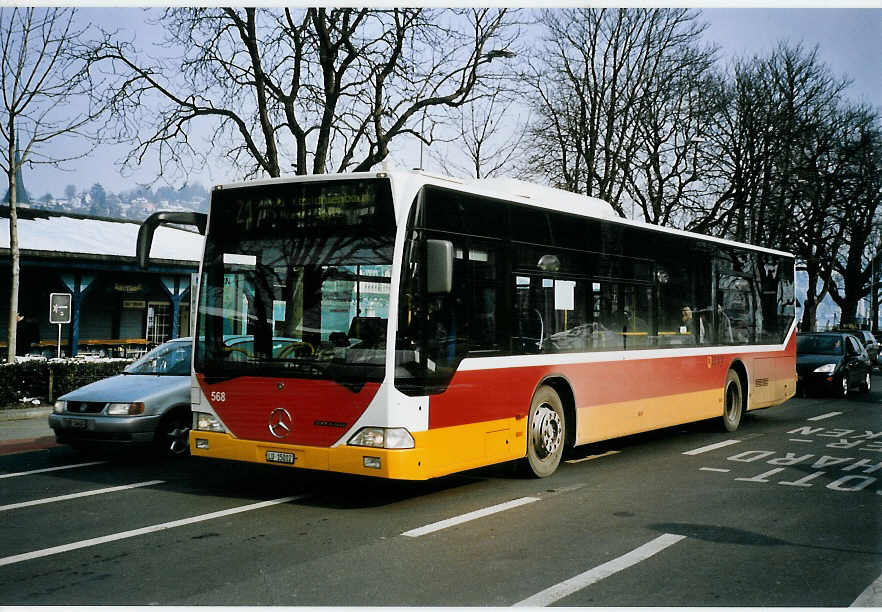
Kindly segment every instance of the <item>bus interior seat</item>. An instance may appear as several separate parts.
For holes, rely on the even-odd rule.
[[[385,337],[386,319],[378,317],[354,317],[351,323],[348,334],[349,338],[355,338],[361,340],[363,345],[368,346],[376,346],[383,343]]]

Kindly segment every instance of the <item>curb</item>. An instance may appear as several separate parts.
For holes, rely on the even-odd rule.
[[[39,407],[41,408],[25,409],[0,409],[0,422],[4,421],[21,420],[43,417],[47,417],[52,412],[53,408],[51,407]]]
[[[54,436],[42,436],[37,438],[29,438],[17,440],[0,441],[0,455],[10,454],[20,452],[39,450],[43,450],[56,447],[61,445],[57,443]]]

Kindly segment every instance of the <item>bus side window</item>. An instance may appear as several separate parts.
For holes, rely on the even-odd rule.
[[[652,331],[652,288],[648,285],[625,283],[618,283],[601,281],[592,283],[592,296],[590,300],[593,311],[593,350],[618,350],[649,347],[653,344]]]
[[[498,351],[501,347],[498,324],[498,297],[500,292],[499,249],[496,243],[488,241],[480,241],[471,239],[462,253],[462,265],[455,269],[462,271],[458,280],[454,278],[455,291],[467,293],[461,297],[467,305],[469,352]]]
[[[719,323],[718,336],[722,344],[747,344],[753,341],[755,333],[755,306],[752,294],[752,284],[751,280],[740,275],[720,274],[718,279],[717,295],[718,299],[717,312]]]
[[[587,298],[586,294],[588,283],[585,279],[562,279],[544,275],[539,276],[514,274],[514,313],[513,350],[514,354],[578,352],[591,350],[593,328],[588,318]]]

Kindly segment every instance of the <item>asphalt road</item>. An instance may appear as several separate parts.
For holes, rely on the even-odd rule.
[[[882,377],[874,377],[874,392],[847,400],[824,398],[795,399],[783,406],[752,414],[735,434],[724,434],[710,423],[695,424],[582,448],[552,477],[537,481],[519,475],[506,466],[496,466],[423,483],[402,483],[197,459],[167,462],[143,453],[83,456],[63,446],[0,456],[0,605],[175,605],[662,606],[819,606],[882,605]]]

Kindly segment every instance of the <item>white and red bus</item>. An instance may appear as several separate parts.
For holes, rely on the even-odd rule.
[[[519,458],[537,477],[552,474],[569,447],[714,417],[729,431],[737,429],[744,412],[783,403],[795,393],[794,259],[790,254],[623,219],[601,200],[512,180],[461,181],[414,172],[382,172],[288,178],[218,186],[213,191],[209,215],[159,212],[143,224],[138,257],[145,262],[154,227],[165,222],[193,222],[207,235],[201,269],[193,363],[191,453],[199,456],[402,479],[425,479]]]

